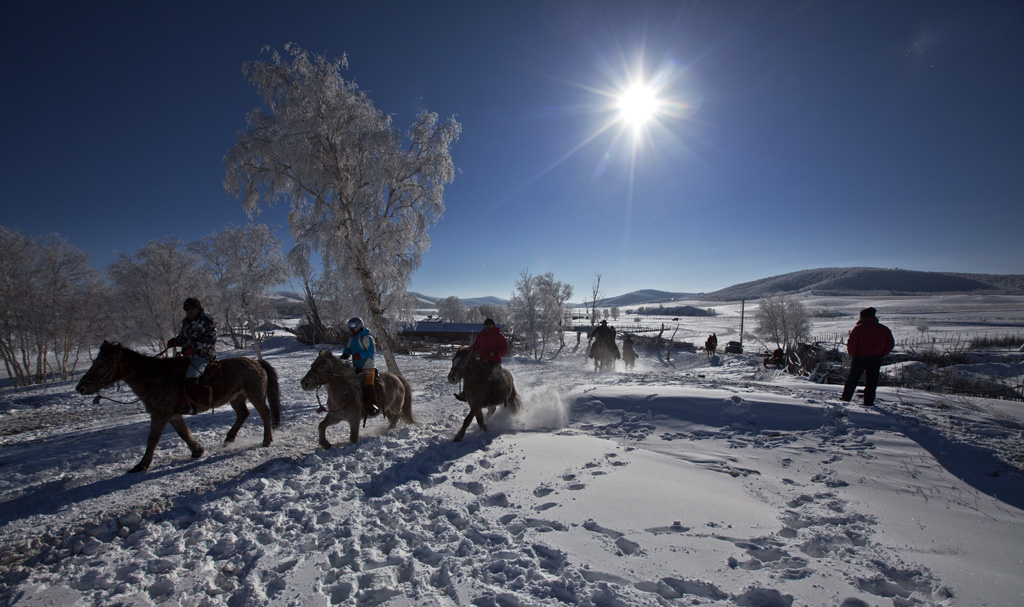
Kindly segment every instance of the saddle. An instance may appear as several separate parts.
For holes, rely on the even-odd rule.
[[[211,386],[218,382],[223,374],[222,365],[220,360],[214,359],[216,360],[210,362],[199,379],[200,383],[206,385]]]

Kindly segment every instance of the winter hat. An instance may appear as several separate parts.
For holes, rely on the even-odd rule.
[[[183,308],[186,311],[191,308],[196,308],[202,311],[203,309],[199,300],[193,297],[189,297],[184,301]]]
[[[490,318],[486,318],[484,322],[484,326],[492,326],[496,325],[494,320]]]
[[[860,318],[876,317],[876,309],[872,307],[864,308],[860,313]]]

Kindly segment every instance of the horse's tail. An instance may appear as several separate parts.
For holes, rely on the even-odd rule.
[[[267,395],[270,407],[272,427],[276,429],[280,426],[282,418],[282,411],[278,375],[273,367],[266,360],[262,360],[257,361],[267,374]]]
[[[404,387],[404,396],[401,416],[404,421],[411,424],[416,421],[412,411],[412,390],[411,386],[406,378],[402,376],[398,376]]]
[[[513,415],[517,413],[522,409],[521,399],[513,382],[511,386],[512,390],[511,395],[505,400],[505,405]]]

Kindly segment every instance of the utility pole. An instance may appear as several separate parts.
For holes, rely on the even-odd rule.
[[[743,339],[744,324],[745,306],[745,298],[741,302],[741,314],[740,337],[740,344],[742,349]]]

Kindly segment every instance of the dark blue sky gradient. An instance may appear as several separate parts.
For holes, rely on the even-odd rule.
[[[0,101],[0,224],[34,235],[56,232],[86,252],[100,269],[119,251],[131,254],[148,241],[173,236],[189,241],[247,220],[238,202],[223,191],[224,157],[259,98],[240,73],[243,61],[263,59],[264,44],[282,50],[287,41],[332,58],[348,53],[347,73],[402,128],[423,108],[460,119],[464,133],[452,150],[459,173],[446,192],[447,209],[410,289],[436,296],[508,296],[520,271],[549,272],[576,287],[576,300],[588,294],[596,271],[608,296],[645,288],[696,293],[799,269],[830,266],[870,266],[982,273],[1024,273],[1024,2],[898,2],[300,2],[293,6],[275,2],[7,2],[0,11],[6,83]],[[686,109],[656,123],[636,148],[629,132],[613,124],[608,95],[641,69],[647,75],[666,74],[662,97]],[[287,248],[286,208],[266,211],[258,220],[280,226]]]

